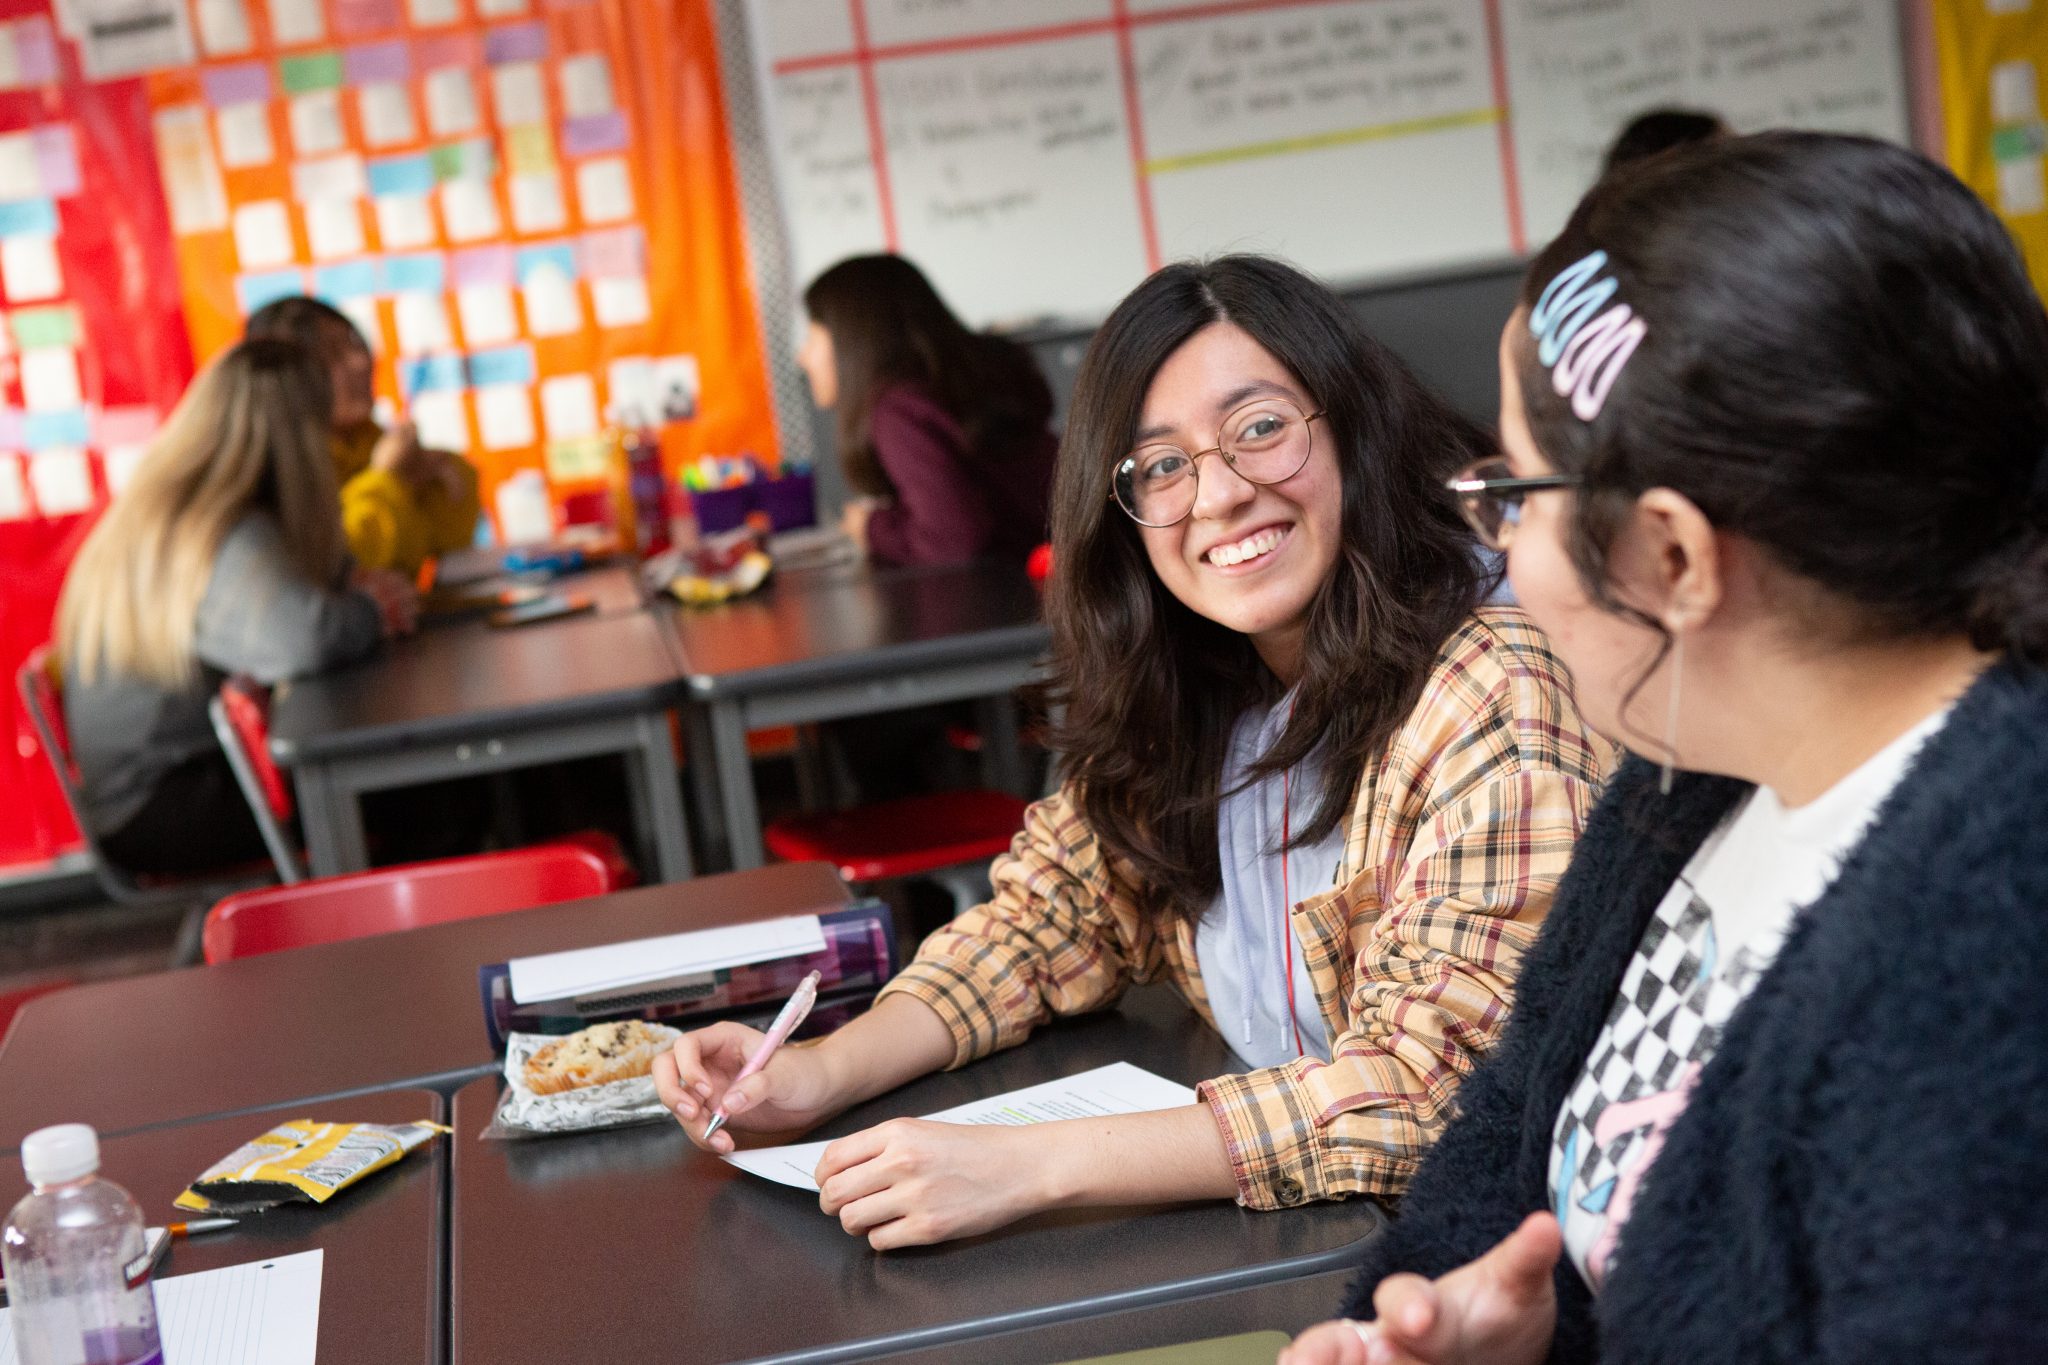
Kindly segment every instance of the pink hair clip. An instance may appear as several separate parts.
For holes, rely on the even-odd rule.
[[[1561,271],[1546,286],[1530,313],[1529,328],[1537,343],[1538,362],[1550,369],[1553,389],[1561,397],[1569,397],[1574,415],[1589,423],[1598,416],[1617,378],[1646,333],[1646,324],[1626,303],[1609,304],[1619,287],[1616,279],[1599,277],[1609,258],[1604,250],[1595,250]]]

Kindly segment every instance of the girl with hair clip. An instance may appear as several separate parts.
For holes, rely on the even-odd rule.
[[[730,1022],[686,1035],[655,1064],[658,1090],[700,1147],[732,1151],[730,1134],[703,1135],[721,1104],[739,1131],[801,1129],[905,1081],[1018,1043],[1048,1018],[1109,1007],[1130,984],[1168,979],[1249,1066],[1203,1084],[1196,1104],[1164,1112],[1004,1129],[897,1120],[831,1143],[818,1168],[822,1208],[880,1249],[973,1235],[1048,1208],[1229,1197],[1257,1209],[1400,1191],[1443,1123],[1460,1081],[1497,1038],[1521,962],[1593,800],[1601,759],[1545,639],[1517,609],[1482,605],[1493,584],[1442,480],[1493,449],[1485,434],[1431,397],[1322,284],[1270,259],[1236,256],[1163,269],[1122,302],[1095,336],[1081,370],[1055,488],[1052,682],[1066,786],[1032,807],[1010,853],[993,864],[994,898],[935,933],[869,1012],[814,1047],[781,1049],[758,1075],[734,1082],[762,1035]]]
[[[2048,949],[2048,471],[2048,322],[2013,243],[1988,209],[1944,170],[1894,145],[1839,136],[1778,132],[1673,152],[1599,184],[1532,267],[1500,348],[1505,457],[1455,483],[1480,533],[1505,547],[1517,596],[1571,665],[1589,720],[1649,753],[1620,770],[1587,831],[1524,974],[1502,1047],[1460,1091],[1459,1114],[1426,1160],[1389,1235],[1369,1247],[1348,1320],[1313,1329],[1282,1357],[1290,1365],[1414,1363],[2015,1361],[2048,1359],[2048,1020],[2038,975]]]
[[[809,327],[798,357],[817,406],[835,413],[838,447],[848,483],[858,495],[846,508],[841,526],[872,560],[886,564],[953,564],[994,556],[1021,562],[1045,538],[1048,494],[1056,446],[1048,426],[1054,408],[1050,391],[1027,351],[1003,338],[971,331],[953,314],[917,266],[896,255],[850,257],[820,274],[804,294]]]
[[[416,605],[408,583],[387,572],[352,569],[344,541],[328,444],[330,399],[326,369],[310,352],[286,340],[254,340],[237,344],[201,373],[170,417],[126,488],[89,535],[65,580],[57,615],[58,651],[66,682],[66,709],[89,819],[106,853],[130,870],[166,873],[198,872],[264,856],[263,842],[209,724],[207,705],[225,675],[243,673],[268,683],[323,670],[369,653],[383,636],[411,629]]]

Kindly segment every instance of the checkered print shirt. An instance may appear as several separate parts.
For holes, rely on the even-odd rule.
[[[1459,1082],[1498,1041],[1523,955],[1534,938],[1615,751],[1584,728],[1565,672],[1545,638],[1517,608],[1485,607],[1444,644],[1413,713],[1361,775],[1336,886],[1297,904],[1290,913],[1331,1043],[1332,1062],[1309,1058],[1205,1082],[1199,1090],[1225,1137],[1242,1205],[1264,1209],[1361,1194],[1398,1195],[1446,1121]],[[955,1066],[1020,1042],[1042,1021],[1111,1005],[1129,985],[1167,977],[1214,1027],[1195,952],[1195,917],[1164,924],[1143,916],[1067,790],[1033,804],[1010,851],[991,866],[994,897],[927,938],[914,961],[881,994],[910,994],[936,1011],[955,1036]]]

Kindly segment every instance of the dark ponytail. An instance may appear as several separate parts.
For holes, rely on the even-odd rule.
[[[1512,340],[1532,434],[1554,466],[1586,477],[1570,549],[1586,586],[1604,603],[1605,558],[1613,536],[1641,491],[1668,486],[1694,501],[1718,527],[1743,536],[1831,599],[1816,627],[1871,638],[1967,633],[1979,646],[2048,663],[2048,320],[2009,235],[1987,207],[1943,168],[1892,144],[1835,135],[1775,132],[1679,149],[1611,175],[1586,195],[1563,233],[1531,265],[1522,300],[1531,305],[1555,276],[1596,249],[1606,251],[1617,294],[1648,327],[1593,421],[1581,420],[1555,390],[1526,333]]]

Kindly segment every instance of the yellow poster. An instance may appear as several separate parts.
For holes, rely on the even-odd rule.
[[[1934,21],[1947,132],[1947,157],[1953,171],[1997,210],[2021,246],[2037,289],[2048,295],[2048,182],[2044,182],[2044,163],[2048,163],[2048,127],[2044,127],[2040,88],[2043,71],[2048,68],[2048,0],[1929,0]]]

